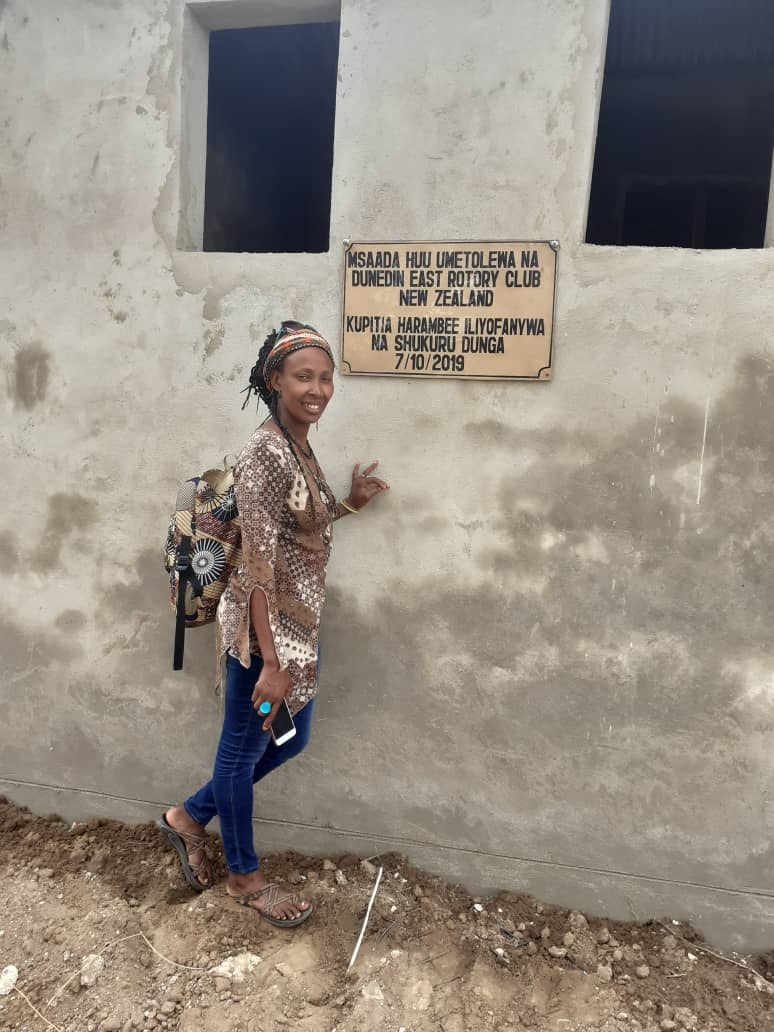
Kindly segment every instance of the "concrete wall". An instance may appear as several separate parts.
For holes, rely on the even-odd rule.
[[[219,726],[209,629],[191,641],[185,674],[171,674],[171,627],[160,555],[168,512],[180,479],[239,447],[256,422],[238,395],[266,329],[288,314],[311,322],[339,341],[343,240],[560,239],[555,379],[537,384],[342,378],[315,445],[335,489],[345,491],[352,462],[378,456],[393,490],[367,513],[338,526],[324,629],[324,673],[316,739],[308,753],[257,796],[258,842],[316,851],[400,849],[422,864],[476,887],[505,886],[615,916],[688,915],[718,943],[742,948],[774,944],[771,780],[774,773],[774,514],[773,251],[701,252],[590,247],[583,242],[607,19],[605,0],[343,0],[331,251],[321,255],[221,255],[179,250],[182,0],[79,0],[68,5],[1,0],[2,332],[5,528],[0,538],[4,602],[0,788],[40,811],[146,819],[206,778]]]

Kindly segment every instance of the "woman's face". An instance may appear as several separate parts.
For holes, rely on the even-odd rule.
[[[332,361],[320,347],[306,347],[287,355],[280,368],[272,376],[272,386],[279,393],[280,417],[284,423],[306,429],[318,421],[334,392]]]

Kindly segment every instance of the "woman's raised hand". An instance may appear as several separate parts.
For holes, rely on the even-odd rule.
[[[378,461],[374,461],[365,468],[361,474],[360,469],[360,463],[354,465],[352,476],[352,484],[348,500],[355,509],[361,509],[371,501],[373,497],[385,490],[389,490],[389,484],[377,477],[371,475],[378,465]]]

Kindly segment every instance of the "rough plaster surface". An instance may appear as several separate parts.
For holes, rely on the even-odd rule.
[[[255,423],[238,394],[267,328],[286,315],[300,316],[339,338],[343,239],[560,238],[555,381],[547,385],[342,379],[315,446],[334,486],[343,491],[352,462],[378,456],[393,491],[362,518],[338,525],[324,632],[323,690],[313,747],[256,800],[261,842],[312,850],[384,843],[471,885],[515,887],[599,911],[690,916],[720,943],[772,946],[774,661],[769,624],[774,594],[773,253],[595,248],[582,244],[607,17],[603,0],[443,0],[381,0],[343,0],[331,247],[328,255],[218,255],[178,251],[183,3],[81,1],[67,9],[11,0],[0,8],[2,181],[0,188],[4,469],[9,518],[0,545],[5,581],[0,779],[13,798],[74,817],[99,811],[134,820],[191,790],[206,774],[220,719],[209,630],[191,638],[184,675],[174,675],[160,555],[168,510],[181,478],[239,448]]]

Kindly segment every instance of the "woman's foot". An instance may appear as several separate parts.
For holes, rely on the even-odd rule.
[[[176,806],[169,809],[160,820],[156,822],[158,827],[178,853],[184,874],[191,887],[199,891],[210,888],[212,881],[212,871],[206,851],[206,840],[204,827],[192,819],[183,806]]]
[[[246,875],[229,873],[226,890],[228,895],[259,913],[268,922],[278,927],[292,927],[302,923],[311,915],[313,908],[311,904],[291,893],[287,893],[275,883],[270,883],[259,870]]]

